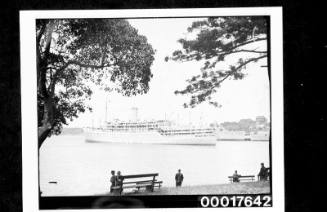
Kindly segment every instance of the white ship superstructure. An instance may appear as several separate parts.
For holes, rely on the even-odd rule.
[[[208,127],[203,127],[181,126],[174,125],[170,122],[165,120],[161,120],[157,121],[143,121],[125,122],[121,121],[111,122],[107,122],[107,125],[105,127],[95,128],[97,129],[91,128],[85,129],[86,141],[91,142],[123,143],[157,144],[194,145],[216,145],[216,140],[215,129]]]

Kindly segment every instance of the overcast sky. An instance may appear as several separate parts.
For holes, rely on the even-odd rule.
[[[194,21],[200,19],[182,18],[164,18],[160,19],[134,19],[128,21],[138,30],[139,34],[145,35],[150,43],[156,51],[155,59],[151,68],[152,69],[153,77],[150,82],[150,89],[147,94],[134,97],[123,97],[116,93],[106,93],[98,89],[94,89],[94,95],[89,103],[93,108],[93,113],[89,113],[81,114],[79,118],[70,123],[70,127],[96,126],[104,122],[105,118],[106,98],[108,111],[107,116],[107,120],[117,119],[126,120],[131,120],[131,107],[138,107],[138,117],[140,120],[159,119],[168,119],[184,123],[192,122],[205,124],[213,122],[236,121],[243,118],[250,118],[255,119],[256,116],[265,115],[268,119],[270,114],[269,103],[269,85],[267,69],[259,66],[268,64],[265,60],[245,66],[247,75],[243,80],[226,80],[213,98],[223,106],[220,109],[206,103],[201,104],[193,109],[183,109],[183,103],[190,101],[188,96],[175,95],[173,91],[183,89],[187,84],[185,80],[200,73],[200,68],[204,62],[186,62],[164,61],[165,56],[171,55],[174,50],[181,49],[181,45],[176,41],[186,36],[186,29]],[[227,58],[225,64],[221,64],[222,67],[226,66],[234,60],[239,58]],[[266,42],[261,42],[258,49],[266,49]]]

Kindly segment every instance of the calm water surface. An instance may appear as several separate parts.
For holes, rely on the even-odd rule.
[[[71,136],[63,135],[50,137],[42,146],[40,152],[40,183],[43,196],[70,196],[103,194],[108,192],[109,186],[110,170],[119,170],[124,174],[160,173],[158,179],[164,181],[163,186],[174,186],[174,176],[178,169],[181,169],[184,176],[184,180],[183,185],[199,185],[228,183],[228,176],[233,174],[234,170],[238,170],[238,173],[242,175],[256,175],[259,171],[261,162],[265,163],[267,167],[269,163],[269,142],[227,142],[219,141],[216,146],[155,145],[143,144],[121,144],[99,143],[85,143],[83,135],[75,136]],[[56,181],[58,184],[52,184],[48,181]]]

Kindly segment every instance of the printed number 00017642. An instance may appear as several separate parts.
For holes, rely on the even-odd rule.
[[[272,206],[271,201],[271,196],[269,195],[258,195],[256,196],[201,196],[200,201],[201,207],[270,207]]]

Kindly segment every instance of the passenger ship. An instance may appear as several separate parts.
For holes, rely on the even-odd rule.
[[[180,126],[175,125],[168,121],[164,120],[159,120],[157,121],[142,121],[126,122],[122,121],[106,122],[106,126],[98,128],[88,128],[84,129],[85,135],[86,142],[122,143],[143,144],[162,144],[185,145],[216,145],[216,128],[206,127]]]

